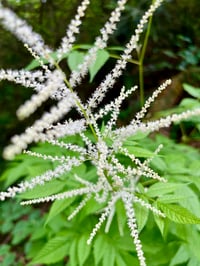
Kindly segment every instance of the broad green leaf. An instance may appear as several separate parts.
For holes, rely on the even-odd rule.
[[[98,50],[96,59],[94,63],[89,67],[90,78],[90,82],[92,82],[95,76],[102,67],[107,61],[109,58],[109,53],[105,50]]]
[[[169,266],[176,266],[178,264],[184,263],[188,261],[190,257],[189,251],[188,250],[188,246],[183,244],[184,245],[181,245],[174,257],[172,259]]]
[[[34,188],[31,190],[23,193],[18,196],[19,198],[28,199],[34,199],[42,197],[45,197],[59,192],[64,188],[65,184],[66,183],[56,180],[52,180],[54,181],[47,182],[43,185],[39,185]]]
[[[166,204],[160,202],[156,202],[158,203],[158,206],[169,219],[177,223],[186,224],[199,224],[200,222],[200,218],[197,217],[185,208],[182,207],[178,205]]]
[[[74,198],[65,198],[67,199],[59,200],[54,201],[48,214],[45,224],[46,225],[56,216],[68,207],[74,200]]]
[[[192,96],[196,98],[200,99],[200,88],[192,87],[194,86],[184,83],[183,86],[184,90],[186,91]]]
[[[89,237],[89,236],[85,234],[83,235],[82,235],[78,241],[77,248],[79,264],[80,266],[84,265],[84,263],[87,259],[90,253],[91,249],[91,245],[89,245],[88,246],[87,241]]]
[[[66,236],[56,236],[48,241],[45,245],[40,251],[29,265],[44,264],[56,263],[57,262],[61,260],[69,254],[69,251],[70,243]]]
[[[83,62],[84,57],[84,53],[82,52],[77,51],[74,51],[70,52],[67,59],[68,65],[71,71],[78,70],[78,66]]]
[[[183,184],[177,183],[172,183],[166,182],[168,183],[163,183],[159,182],[159,183],[154,184],[150,187],[146,193],[147,196],[152,197],[159,197],[165,194],[174,192],[175,191],[179,188],[180,188],[187,185]]]

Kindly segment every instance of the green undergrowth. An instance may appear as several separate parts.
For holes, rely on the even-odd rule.
[[[115,266],[138,265],[136,253],[126,222],[125,212],[120,201],[117,203],[116,212],[111,224],[109,232],[105,234],[107,224],[102,227],[91,245],[85,244],[94,225],[98,221],[99,215],[104,206],[97,205],[94,199],[90,199],[87,205],[80,211],[79,215],[68,222],[67,218],[81,200],[82,196],[56,201],[52,205],[46,204],[40,205],[40,209],[28,206],[21,207],[19,204],[20,198],[14,201],[2,202],[0,206],[0,235],[1,239],[0,256],[1,265],[6,266],[34,265],[77,266],[97,265],[102,266]],[[163,177],[167,179],[168,183],[157,183],[151,180],[147,179],[141,184],[139,193],[145,201],[149,201],[165,213],[165,219],[153,214],[147,209],[136,203],[135,208],[137,222],[148,266],[164,266],[187,265],[191,266],[200,264],[200,236],[199,232],[200,214],[199,196],[200,192],[200,171],[199,166],[200,154],[198,150],[183,144],[178,144],[168,138],[158,134],[151,138],[145,138],[141,135],[128,140],[124,145],[131,151],[135,153],[138,149],[142,159],[151,156],[154,150],[161,143],[165,145],[157,156],[151,161],[151,167]],[[56,167],[52,163],[23,154],[16,157],[16,160],[8,164],[7,170],[3,174],[0,180],[4,189],[9,186],[24,178],[27,180],[34,176],[42,173],[47,169]],[[72,172],[48,183],[44,186],[40,186],[19,196],[25,199],[49,195],[80,186],[73,179],[74,173],[87,180],[95,180],[96,172],[92,165],[86,163],[81,166],[74,168]],[[59,155],[63,153],[62,149],[46,144],[40,144],[32,150],[43,153]],[[73,136],[64,140],[81,144],[80,136]],[[119,160],[127,160],[122,155]]]

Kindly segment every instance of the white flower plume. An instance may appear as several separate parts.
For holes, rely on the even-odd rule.
[[[0,80],[7,80],[32,88],[37,92],[17,110],[18,119],[23,119],[36,111],[39,106],[49,98],[57,99],[57,104],[44,114],[20,135],[13,137],[9,146],[4,149],[4,158],[11,159],[25,149],[33,142],[43,141],[63,149],[63,156],[42,154],[26,150],[27,154],[56,163],[55,170],[51,169],[40,175],[9,188],[4,192],[0,192],[0,200],[3,201],[30,190],[38,186],[45,186],[45,184],[66,174],[77,167],[86,162],[96,169],[96,173],[93,179],[89,181],[80,176],[73,175],[78,187],[61,192],[57,194],[20,202],[23,205],[46,202],[79,196],[83,198],[79,205],[67,219],[71,219],[81,211],[87,203],[93,197],[97,204],[104,203],[105,207],[88,240],[89,245],[106,219],[112,219],[117,201],[122,200],[127,217],[127,223],[136,248],[136,252],[141,266],[145,266],[146,262],[139,235],[137,223],[135,216],[134,204],[139,203],[142,208],[147,208],[157,215],[165,218],[165,214],[141,197],[139,185],[142,181],[150,179],[156,182],[166,182],[168,181],[149,167],[152,157],[141,160],[129,151],[125,144],[127,138],[139,132],[151,133],[163,127],[167,127],[174,122],[178,122],[191,116],[200,114],[200,109],[189,110],[180,114],[175,114],[154,121],[142,122],[150,105],[161,92],[170,84],[172,80],[166,80],[152,95],[128,125],[120,128],[116,126],[122,102],[138,88],[134,86],[128,90],[123,86],[116,98],[106,105],[99,107],[100,103],[108,91],[122,74],[133,51],[138,48],[140,37],[149,19],[163,1],[155,0],[141,19],[115,66],[105,77],[88,100],[87,103],[83,103],[75,90],[75,86],[81,82],[88,72],[89,67],[96,58],[98,50],[106,48],[109,38],[117,27],[121,14],[125,7],[127,0],[118,0],[115,9],[108,20],[102,28],[92,47],[87,53],[77,71],[73,71],[68,78],[60,67],[59,62],[72,48],[75,41],[75,36],[78,32],[90,0],[83,0],[79,6],[74,19],[70,23],[57,51],[57,59],[51,59],[52,49],[47,46],[40,35],[34,32],[29,25],[12,11],[0,5],[0,23],[26,45],[30,51],[41,63],[42,70],[33,71],[21,70],[0,70]],[[70,119],[60,122],[75,106],[81,118],[74,120]],[[79,135],[82,141],[80,145],[76,143],[65,143],[62,138],[71,135]],[[110,117],[103,127],[98,126],[105,116]],[[121,154],[129,161],[125,166],[120,158]],[[154,152],[155,157],[160,150],[161,145]],[[44,57],[48,61],[49,65],[43,62]]]

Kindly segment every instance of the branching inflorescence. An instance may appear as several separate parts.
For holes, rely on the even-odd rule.
[[[200,109],[192,110],[176,115],[176,114],[154,121],[146,122],[142,121],[150,105],[155,99],[172,81],[167,80],[160,86],[146,102],[141,110],[136,115],[129,125],[121,128],[116,128],[116,123],[122,102],[138,87],[136,85],[127,91],[123,86],[118,97],[101,108],[97,108],[109,89],[114,86],[117,78],[121,76],[134,49],[138,48],[140,37],[149,19],[163,1],[155,0],[138,24],[136,29],[126,46],[121,56],[110,73],[108,73],[89,99],[87,103],[83,103],[75,91],[75,86],[79,84],[88,72],[88,68],[95,61],[98,50],[106,47],[109,38],[117,27],[117,23],[120,19],[121,13],[125,7],[127,0],[118,0],[116,9],[111,14],[109,19],[101,30],[93,45],[89,50],[78,70],[72,72],[70,77],[66,77],[59,65],[60,60],[66,56],[72,48],[75,41],[75,35],[79,33],[82,18],[90,2],[89,0],[83,0],[78,9],[74,19],[70,23],[65,36],[62,40],[60,46],[56,52],[57,58],[52,58],[52,49],[47,46],[40,35],[33,32],[32,28],[28,25],[9,9],[0,6],[0,21],[2,25],[24,43],[35,58],[39,60],[42,70],[33,71],[21,70],[0,70],[0,79],[12,81],[27,87],[33,88],[37,93],[17,110],[17,115],[21,120],[30,115],[45,101],[50,97],[55,99],[59,102],[54,106],[30,127],[26,129],[24,133],[11,139],[12,144],[4,149],[4,155],[5,159],[11,159],[27,147],[31,142],[45,141],[66,150],[66,155],[68,150],[75,152],[79,156],[53,156],[27,151],[29,155],[59,163],[54,170],[50,170],[27,181],[22,182],[15,186],[11,187],[5,192],[0,192],[0,200],[13,197],[20,193],[33,189],[35,186],[42,185],[67,173],[73,168],[82,164],[86,161],[90,161],[92,165],[96,167],[97,176],[94,182],[86,180],[80,176],[73,176],[81,187],[49,196],[21,202],[22,205],[53,201],[82,195],[85,196],[79,205],[69,217],[70,220],[82,209],[90,198],[94,197],[97,203],[105,202],[106,206],[92,232],[88,240],[89,245],[104,221],[115,212],[115,204],[119,199],[123,202],[127,217],[127,222],[136,250],[139,261],[142,266],[146,264],[135,216],[134,203],[138,203],[161,217],[165,217],[164,213],[139,197],[138,184],[143,177],[162,182],[168,181],[152,170],[149,166],[151,158],[141,161],[128,151],[123,142],[129,137],[140,132],[148,133],[156,131],[163,127],[168,127],[172,122],[176,122],[194,115],[200,115]],[[74,106],[83,117],[79,120],[59,122]],[[78,134],[82,137],[83,146],[63,142],[58,138]],[[99,127],[99,120],[109,113],[110,118],[102,131]],[[130,165],[125,166],[118,157],[121,153],[131,161]],[[93,139],[88,136],[88,130],[92,133]],[[50,67],[44,63],[44,59],[49,62]],[[159,153],[160,146],[154,153]]]

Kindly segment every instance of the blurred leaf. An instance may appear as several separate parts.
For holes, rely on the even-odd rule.
[[[154,184],[149,188],[148,189],[146,193],[149,197],[159,197],[165,194],[174,192],[175,191],[179,188],[184,187],[182,186],[186,186],[186,184],[176,183],[169,183],[171,182],[163,183],[159,183],[161,182]]]
[[[169,266],[176,266],[177,264],[186,263],[189,259],[190,255],[188,251],[188,247],[185,245],[181,245],[180,247],[173,258],[172,259]]]
[[[192,96],[198,99],[200,99],[200,88],[192,87],[194,86],[184,83],[183,86],[184,90],[186,91]]]
[[[84,234],[81,236],[80,237],[78,241],[77,249],[79,264],[77,265],[83,266],[85,262],[90,254],[91,250],[91,245],[89,245],[88,246],[87,241],[89,237],[89,235]]]

